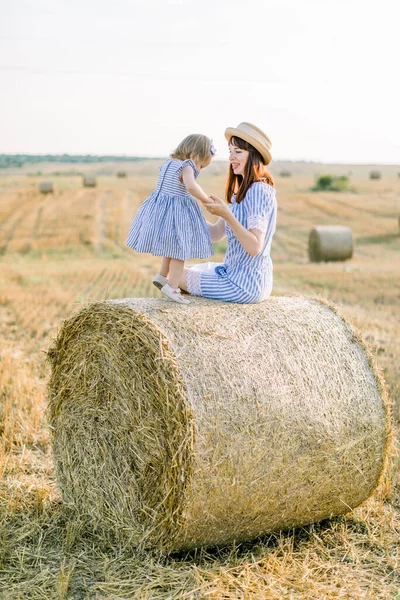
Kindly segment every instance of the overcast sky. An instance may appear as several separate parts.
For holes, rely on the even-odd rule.
[[[227,147],[223,134],[225,128],[248,120],[266,131],[271,140],[274,159],[299,159],[332,162],[400,163],[400,33],[400,0],[133,0],[0,0],[0,153],[79,153],[166,156],[187,133],[199,132],[213,137],[220,158],[227,159]]]

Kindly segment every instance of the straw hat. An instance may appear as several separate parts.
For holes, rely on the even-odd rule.
[[[228,141],[234,136],[242,139],[251,144],[262,156],[265,164],[269,164],[271,162],[272,158],[270,151],[271,146],[271,142],[266,134],[260,129],[251,123],[245,122],[241,122],[236,128],[228,127],[225,131],[225,136]]]

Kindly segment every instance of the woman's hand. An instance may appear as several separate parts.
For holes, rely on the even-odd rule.
[[[206,209],[212,214],[221,217],[226,220],[231,215],[231,211],[230,211],[228,206],[223,200],[212,194],[207,198],[207,200],[202,202]]]
[[[262,250],[266,234],[256,229],[248,230],[241,224],[233,214],[226,203],[216,196],[212,194],[206,201],[202,201],[207,210],[212,214],[221,217],[228,224],[235,236],[246,252],[252,256],[255,256]]]

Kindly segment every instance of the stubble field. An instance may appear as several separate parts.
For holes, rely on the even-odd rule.
[[[395,458],[390,475],[392,486],[345,517],[295,530],[271,535],[245,545],[164,558],[157,556],[138,557],[118,546],[112,547],[85,530],[84,524],[71,521],[62,506],[55,480],[45,410],[45,387],[49,372],[44,356],[62,321],[86,302],[98,299],[160,295],[151,283],[151,276],[157,272],[158,258],[134,253],[123,245],[134,213],[155,185],[158,161],[129,164],[128,178],[117,179],[112,165],[98,177],[97,188],[83,188],[80,176],[52,176],[56,192],[44,196],[37,191],[40,178],[9,173],[0,176],[0,428],[0,597],[5,599],[30,598],[34,599],[199,598],[221,599],[280,598],[400,598],[400,462]],[[279,210],[277,231],[272,247],[275,295],[318,295],[336,303],[346,318],[359,328],[381,367],[392,399],[394,422],[400,424],[400,241],[398,219],[400,212],[400,180],[394,170],[386,172],[381,180],[368,180],[369,168],[356,168],[351,179],[352,192],[310,192],[315,180],[312,166],[293,165],[293,177],[276,177]],[[311,226],[320,224],[341,224],[351,227],[355,242],[354,257],[343,263],[309,264],[306,243]],[[202,173],[199,182],[208,193],[223,194],[226,164],[216,163]],[[223,241],[216,246],[215,261],[222,260],[225,246]]]

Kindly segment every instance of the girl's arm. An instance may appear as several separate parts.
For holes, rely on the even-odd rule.
[[[189,192],[192,195],[202,202],[203,204],[211,199],[209,198],[196,182],[194,176],[193,168],[188,165],[183,168],[181,173],[182,181]],[[207,223],[210,235],[211,241],[213,243],[220,241],[225,237],[225,228],[224,221],[221,217],[215,224]]]
[[[221,241],[225,236],[225,222],[223,218],[219,218],[214,224],[210,223],[207,220],[207,224],[209,231],[212,244],[213,243]]]
[[[189,193],[197,199],[203,203],[210,199],[207,195],[199,185],[195,182],[194,172],[192,166],[186,165],[181,172],[182,181]]]
[[[210,213],[220,216],[229,225],[235,236],[249,255],[256,256],[262,250],[265,239],[265,233],[257,229],[248,230],[240,223],[229,209],[226,203],[215,195],[211,195],[211,200],[207,200],[204,205]]]

